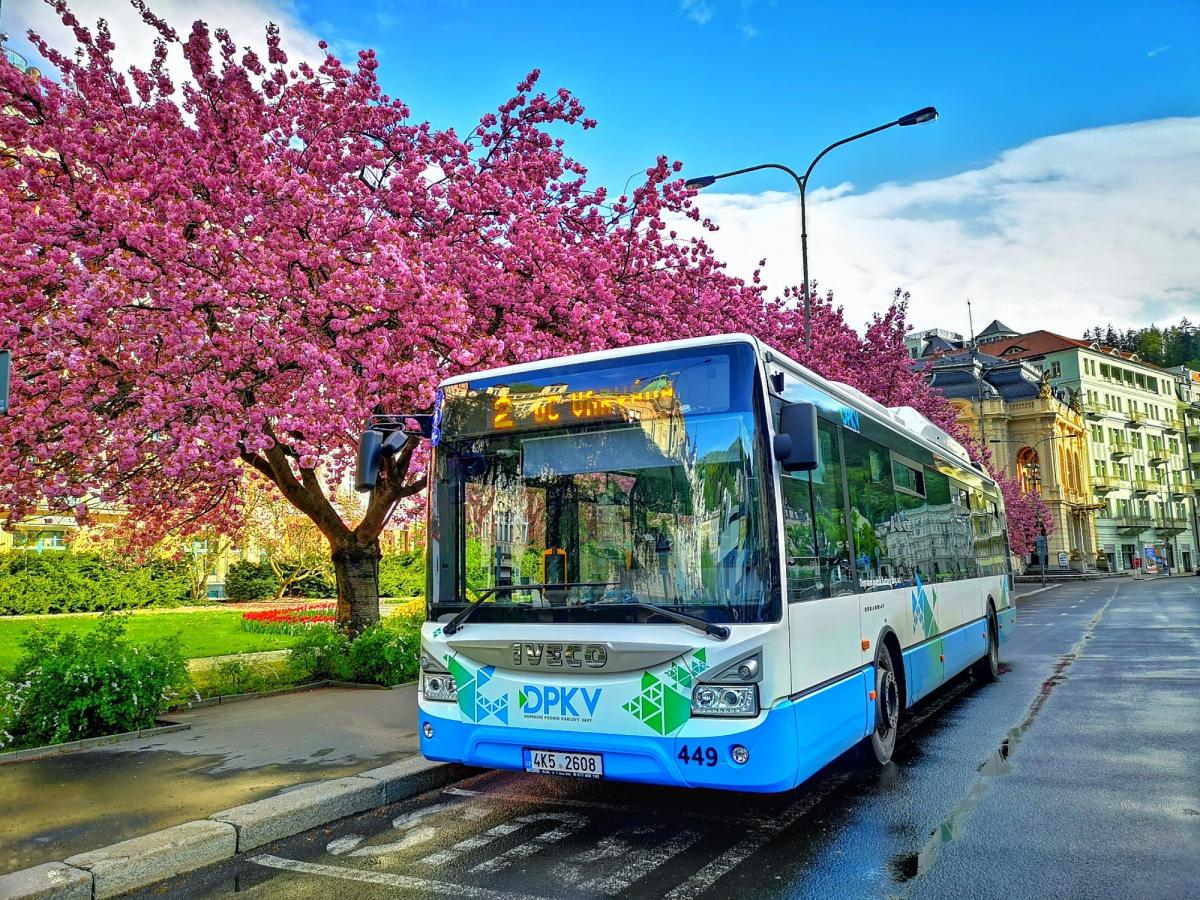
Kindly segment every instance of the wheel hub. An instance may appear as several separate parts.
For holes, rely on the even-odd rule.
[[[887,733],[896,727],[899,715],[899,703],[897,682],[894,673],[889,669],[883,668],[881,672],[879,691],[880,717],[883,732]]]

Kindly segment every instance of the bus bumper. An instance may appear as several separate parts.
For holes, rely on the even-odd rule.
[[[525,748],[603,754],[604,778],[611,780],[756,792],[780,792],[796,786],[798,773],[796,757],[797,728],[795,704],[786,700],[760,716],[744,730],[720,735],[689,735],[687,726],[671,737],[543,730],[478,724],[432,715],[428,709],[420,709],[420,752],[428,759],[483,767],[523,771]],[[697,747],[699,759],[706,760],[705,750],[711,747],[717,749],[717,764],[690,761]],[[749,759],[740,765],[733,761],[732,748],[739,745],[749,751]],[[433,738],[424,736],[427,723],[433,730]],[[686,746],[689,762],[681,759]]]

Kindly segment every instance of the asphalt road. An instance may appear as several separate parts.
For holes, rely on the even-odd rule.
[[[1062,586],[1020,604],[1016,636],[1004,646],[1005,674],[992,686],[961,678],[910,715],[896,760],[883,771],[866,769],[849,753],[791,794],[767,797],[484,772],[466,782],[261,848],[237,860],[166,883],[142,896],[344,897],[584,898],[616,895],[666,897],[1200,897],[1200,578],[1176,577],[1150,582],[1109,580]]]

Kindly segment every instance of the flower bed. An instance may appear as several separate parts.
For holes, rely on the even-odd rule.
[[[334,625],[336,621],[336,608],[332,606],[298,606],[268,610],[247,612],[242,615],[241,626],[244,631],[260,633],[289,634],[301,634],[314,625]]]

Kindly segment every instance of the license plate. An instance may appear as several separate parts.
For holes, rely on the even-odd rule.
[[[546,774],[553,774],[587,778],[601,778],[603,774],[603,764],[602,755],[533,749],[525,749],[524,754],[524,767],[527,772]]]

